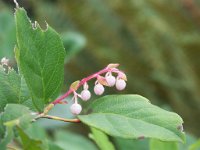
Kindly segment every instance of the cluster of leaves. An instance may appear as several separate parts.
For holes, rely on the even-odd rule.
[[[53,150],[70,149],[69,145],[74,149],[79,149],[77,147],[82,146],[82,142],[88,147],[84,149],[96,149],[96,147],[87,140],[81,139],[81,143],[72,145],[73,144],[67,144],[67,139],[71,139],[71,134],[60,132],[55,135],[55,141],[48,139],[43,130],[37,127],[33,124],[31,122],[35,121],[38,113],[43,112],[44,108],[58,96],[60,92],[63,83],[64,69],[65,50],[60,37],[51,27],[47,25],[47,29],[43,30],[36,21],[33,25],[28,18],[26,12],[23,8],[16,8],[15,16],[17,44],[15,48],[15,54],[18,66],[19,67],[18,72],[10,68],[6,73],[1,65],[0,72],[0,139],[1,137],[0,145],[1,149],[5,149],[11,145],[7,144],[13,139],[21,144],[24,150],[41,150],[46,149]],[[146,98],[138,95],[112,95],[110,96],[106,96],[94,101],[86,110],[86,114],[77,116],[82,122],[90,127],[92,132],[90,136],[101,149],[114,149],[113,145],[109,140],[106,134],[114,137],[118,137],[126,139],[138,139],[149,138],[158,139],[152,142],[151,147],[155,145],[159,145],[157,140],[167,141],[184,142],[184,133],[181,131],[183,122],[180,116],[175,113],[169,112],[151,104]]]

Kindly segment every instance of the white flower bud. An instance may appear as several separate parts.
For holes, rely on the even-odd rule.
[[[104,93],[104,89],[103,85],[102,85],[99,83],[95,85],[94,90],[95,94],[98,95],[102,95]]]
[[[72,114],[76,115],[80,114],[80,113],[82,110],[82,108],[80,104],[76,103],[75,103],[71,105],[70,109],[72,113]]]
[[[4,56],[1,60],[1,63],[2,65],[6,65],[7,66],[9,61],[10,60],[5,57]]]
[[[109,75],[105,77],[105,78],[107,82],[109,87],[110,86],[111,87],[115,85],[116,81],[116,78],[114,76],[110,75]]]
[[[81,99],[84,101],[86,101],[90,99],[91,95],[91,94],[89,90],[83,90],[81,93]]]
[[[121,90],[120,91],[124,89],[125,89],[126,85],[126,82],[122,79],[117,79],[116,84],[116,86],[117,90]]]

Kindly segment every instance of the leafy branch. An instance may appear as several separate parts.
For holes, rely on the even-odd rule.
[[[0,114],[0,137],[4,139],[0,143],[0,147],[6,148],[6,146],[15,136],[13,131],[17,131],[22,141],[23,148],[35,149],[42,150],[44,146],[42,142],[29,136],[25,130],[29,127],[30,123],[42,118],[66,122],[77,123],[81,122],[92,128],[92,133],[91,137],[99,145],[105,143],[114,149],[106,135],[128,139],[137,139],[152,138],[164,141],[175,141],[184,142],[185,138],[183,130],[183,120],[178,114],[164,110],[150,103],[149,100],[141,96],[133,94],[119,95],[108,95],[91,102],[88,108],[85,109],[87,113],[81,116],[82,106],[78,103],[79,98],[84,101],[88,101],[92,96],[87,83],[95,78],[94,91],[95,95],[103,95],[105,86],[111,87],[115,86],[118,91],[125,89],[127,79],[125,73],[118,69],[119,64],[110,64],[101,70],[80,80],[72,83],[68,91],[60,97],[57,98],[60,93],[63,82],[65,51],[61,38],[55,30],[48,25],[44,31],[37,22],[33,23],[29,19],[25,10],[19,6],[16,0],[14,0],[16,7],[15,17],[16,25],[17,44],[15,49],[15,53],[19,70],[19,74],[14,71],[9,65],[8,60],[4,58],[1,62],[0,73],[1,82],[0,95],[2,105],[0,108],[4,112]],[[72,100],[74,101],[70,108],[71,112],[78,117],[74,119],[69,119],[48,115],[49,111],[57,104],[65,104],[64,99],[71,94],[73,94]],[[83,90],[80,94],[76,91],[83,86]],[[102,136],[104,141],[99,141],[98,136]],[[26,143],[32,143],[29,145]]]

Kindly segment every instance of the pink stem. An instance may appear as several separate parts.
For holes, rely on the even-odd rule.
[[[84,82],[85,83],[92,79],[97,78],[97,76],[105,73],[110,71],[117,72],[118,72],[118,69],[114,68],[109,68],[107,67],[103,69],[87,77],[82,79],[79,84],[78,87],[78,88],[82,86],[83,84],[84,86]],[[55,105],[59,103],[64,99],[70,95],[72,93],[73,93],[74,90],[70,88],[66,93],[51,103]]]

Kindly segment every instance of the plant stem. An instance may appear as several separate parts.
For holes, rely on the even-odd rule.
[[[78,88],[77,89],[83,85],[87,82],[92,79],[97,78],[97,76],[98,76],[114,69],[106,67],[105,68],[87,77],[82,79],[78,85]],[[59,103],[64,99],[70,95],[72,92],[73,94],[74,89],[72,89],[70,88],[66,93],[51,103],[55,105]]]
[[[10,146],[12,145],[7,145],[7,149],[14,150],[19,150],[17,148]]]
[[[75,91],[86,83],[90,80],[96,78],[97,78],[101,75],[108,72],[114,72],[119,74],[119,70],[115,67],[117,67],[120,65],[118,64],[109,64],[108,66],[101,70],[95,73],[94,73],[87,77],[82,79],[80,82],[78,81],[76,81],[73,83],[72,84],[67,92],[63,95],[49,104],[44,110],[44,112],[39,114],[36,118],[33,119],[33,121],[36,121],[37,119],[44,118],[56,120],[67,122],[72,122],[77,123],[81,121],[78,119],[67,119],[55,116],[51,116],[46,114],[54,107],[54,105],[61,103],[63,99],[64,99],[70,95],[72,93],[76,93]],[[75,83],[76,85],[76,82],[78,82],[75,88],[74,88],[71,86]]]
[[[19,8],[19,4],[18,4],[17,0],[14,0],[14,2],[16,6],[16,8]]]
[[[78,123],[81,121],[78,119],[67,119],[55,116],[45,115],[41,115],[36,118],[34,119],[36,120],[42,118],[50,119],[55,120],[66,122]]]

